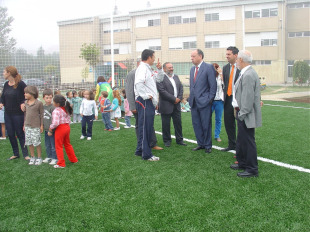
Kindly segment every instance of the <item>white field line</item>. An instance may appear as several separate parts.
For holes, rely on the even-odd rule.
[[[310,108],[302,107],[289,106],[281,105],[277,105],[267,104],[262,105],[265,106],[273,106],[277,107],[290,108],[303,109],[310,110]]]
[[[264,162],[273,164],[277,166],[284,167],[290,169],[296,170],[301,172],[310,173],[310,169],[305,168],[294,165],[289,164],[273,160],[262,157],[257,157],[257,159]],[[189,142],[195,144],[197,144],[197,141],[189,139],[183,138],[184,141]],[[219,150],[224,149],[221,147],[213,145],[212,148]],[[162,132],[156,131],[154,132],[157,134],[162,135]],[[235,154],[235,151],[231,150],[232,151],[227,151],[234,154]],[[126,125],[126,124],[122,122],[118,122],[121,123],[119,124]],[[175,139],[175,136],[173,135],[170,136]],[[131,125],[132,128],[135,128],[135,126]],[[112,120],[110,120],[114,122],[116,121]]]

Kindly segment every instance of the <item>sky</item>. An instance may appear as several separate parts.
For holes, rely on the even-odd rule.
[[[17,40],[17,48],[21,47],[25,49],[30,53],[35,54],[39,47],[42,46],[46,53],[51,53],[59,50],[59,42],[57,22],[66,20],[110,14],[114,8],[115,1],[121,14],[125,14],[131,11],[142,9],[146,7],[148,0],[67,0],[0,0],[0,6],[8,8],[8,15],[13,17],[12,31],[9,35]],[[149,0],[152,8],[181,5],[192,3],[187,0]],[[204,2],[208,2],[205,0],[196,0],[195,3]]]

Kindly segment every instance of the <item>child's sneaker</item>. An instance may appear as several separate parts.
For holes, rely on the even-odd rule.
[[[41,165],[42,164],[42,160],[43,159],[40,158],[36,159],[35,164],[36,165]]]
[[[58,160],[56,159],[52,159],[50,163],[48,164],[52,165],[56,165]]]
[[[159,161],[159,157],[153,156],[150,158],[146,160],[150,161]]]
[[[87,137],[87,140],[91,140],[91,137]]]
[[[82,134],[80,138],[81,140],[85,138]]]
[[[49,163],[52,159],[50,158],[46,158],[41,162],[45,163]]]
[[[36,161],[35,157],[31,157],[33,158],[30,158],[29,165],[34,165],[35,161]]]
[[[125,125],[127,126],[124,126],[125,129],[128,129],[132,127]]]
[[[114,130],[120,130],[120,127],[115,127]]]
[[[54,164],[54,168],[64,168],[64,167],[56,164],[55,166]]]
[[[113,131],[115,129],[110,129],[107,131]]]

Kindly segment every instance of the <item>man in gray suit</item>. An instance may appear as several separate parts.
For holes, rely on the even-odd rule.
[[[159,112],[161,113],[163,141],[166,147],[171,147],[171,137],[170,128],[171,118],[172,118],[175,131],[176,143],[180,145],[187,146],[183,141],[182,127],[181,116],[181,108],[180,103],[183,98],[183,86],[180,81],[178,76],[174,74],[173,70],[174,71],[172,63],[167,62],[163,64],[164,75],[163,80],[156,83],[157,85],[157,89],[159,93]]]
[[[233,100],[232,104],[235,110],[238,128],[238,131],[236,145],[236,153],[238,164],[231,165],[231,168],[237,170],[245,170],[236,174],[240,177],[254,177],[258,176],[257,150],[255,140],[255,128],[262,126],[262,121],[260,99],[261,98],[260,91],[260,83],[259,78],[255,70],[251,67],[252,55],[248,50],[243,50],[238,53],[237,66],[241,71],[238,79],[235,84],[235,101]]]

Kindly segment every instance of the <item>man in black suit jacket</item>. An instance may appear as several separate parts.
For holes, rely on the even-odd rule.
[[[179,79],[179,77],[173,73],[173,65],[169,62],[163,63],[163,68],[165,73],[162,81],[157,83],[157,89],[159,93],[159,111],[161,114],[162,121],[162,125],[163,141],[166,147],[170,147],[171,143],[171,138],[170,127],[171,117],[172,117],[175,130],[176,143],[180,145],[187,146],[183,141],[182,129],[181,114],[181,108],[180,103],[183,98],[183,86]]]
[[[240,71],[236,66],[236,63],[239,51],[238,48],[232,46],[227,48],[226,53],[226,58],[229,63],[223,67],[224,90],[224,122],[226,131],[228,138],[228,147],[223,149],[222,151],[236,150],[236,122],[234,114],[234,109],[232,105],[233,97],[234,99],[233,93],[234,83],[237,81]]]

